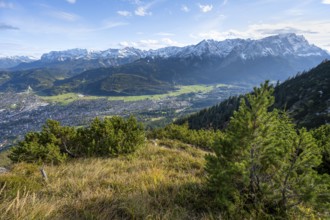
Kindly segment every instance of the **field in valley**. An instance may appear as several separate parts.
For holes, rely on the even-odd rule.
[[[96,96],[85,96],[81,94],[73,93],[69,93],[53,96],[40,96],[41,99],[48,102],[54,102],[64,104],[68,104],[74,101],[79,100],[93,100],[101,98],[106,98],[110,101],[120,100],[127,101],[133,101],[154,100],[158,100],[163,99],[169,97],[174,97],[179,96],[184,94],[195,93],[204,93],[211,92],[214,88],[218,88],[225,87],[223,88],[232,87],[232,85],[220,84],[216,84],[214,85],[195,85],[177,86],[177,90],[169,92],[170,93],[152,95],[132,96],[112,96],[108,97]]]

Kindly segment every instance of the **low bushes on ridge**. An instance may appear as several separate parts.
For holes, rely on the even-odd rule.
[[[136,119],[132,117],[125,119],[116,116],[102,120],[97,118],[93,120],[89,126],[82,128],[76,129],[73,127],[63,126],[62,127],[58,121],[48,120],[44,126],[41,132],[31,132],[26,135],[24,140],[18,143],[18,145],[12,149],[9,158],[14,162],[21,162],[23,161],[33,163],[37,162],[44,163],[50,163],[57,164],[61,163],[70,157],[87,157],[96,156],[109,157],[133,152],[145,142],[145,134],[142,124],[138,123]]]
[[[170,124],[168,125],[164,128],[157,129],[153,131],[154,132],[150,134],[151,137],[161,139],[173,139],[181,141],[185,143],[194,145],[201,148],[210,150],[214,143],[214,142],[220,138],[222,134],[219,130],[205,130],[203,129],[199,130],[195,130],[189,129],[189,127],[187,123],[186,123],[182,125]]]

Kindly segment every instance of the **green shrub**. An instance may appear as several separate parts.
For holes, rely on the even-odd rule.
[[[150,136],[153,138],[164,139],[173,139],[181,141],[185,143],[190,144],[206,149],[210,149],[213,145],[215,140],[219,139],[221,137],[221,133],[218,129],[217,131],[211,130],[205,130],[203,129],[199,130],[195,130],[189,129],[189,127],[187,123],[186,123],[182,125],[171,124],[167,126],[164,128],[158,129],[153,131]]]
[[[64,162],[67,158],[66,154],[60,152],[60,148],[55,144],[51,142],[45,143],[46,144],[41,144],[42,141],[39,133],[34,132],[26,134],[25,140],[18,143],[18,146],[12,148],[10,155],[8,156],[13,162],[17,162],[40,163],[49,163],[58,164]]]
[[[318,168],[317,169],[320,174],[329,174],[330,176],[330,124],[328,124],[326,125],[321,126],[318,128],[313,130],[312,133],[313,137],[316,139],[317,144],[320,149],[322,153],[322,162]]]
[[[77,155],[86,157],[93,156],[116,156],[122,154],[126,154],[134,152],[135,150],[145,142],[145,135],[144,130],[142,124],[137,122],[137,120],[133,117],[131,117],[126,120],[121,117],[114,116],[116,117],[106,118],[102,121],[97,118],[93,120],[89,127],[79,129],[77,133],[77,139],[74,151]]]
[[[78,130],[73,127],[61,126],[58,121],[48,120],[44,126],[41,132],[31,132],[26,135],[24,140],[18,143],[18,145],[12,148],[10,155],[8,157],[14,162],[45,163],[58,164],[64,162],[67,158],[72,157],[109,156],[116,156],[121,154],[125,154],[133,152],[144,143],[145,139],[143,126],[133,117],[128,118],[127,120],[120,117],[113,117],[111,118],[107,118],[102,121],[97,118],[87,127],[78,129]]]

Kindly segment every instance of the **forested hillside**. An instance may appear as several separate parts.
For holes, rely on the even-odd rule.
[[[330,122],[330,61],[326,60],[316,67],[307,72],[299,73],[295,76],[276,86],[274,94],[275,98],[275,102],[274,107],[287,111],[297,124],[300,127],[314,128]],[[201,111],[186,118],[177,120],[177,124],[182,124],[188,121],[190,128],[195,129],[207,128],[222,129],[225,127],[233,113],[239,106],[239,100],[244,96],[240,97],[232,97],[212,107]]]

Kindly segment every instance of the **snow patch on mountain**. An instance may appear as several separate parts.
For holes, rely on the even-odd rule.
[[[34,57],[30,56],[10,56],[6,57],[0,57],[0,69],[5,69],[13,67],[19,65],[21,63],[27,63],[32,62],[38,60]]]
[[[75,48],[77,49],[73,49],[62,51],[52,51],[41,56],[41,60],[46,62],[49,61],[51,62],[56,61],[62,61],[78,59],[84,59],[89,56],[89,52],[87,49],[83,49]]]

